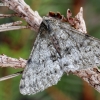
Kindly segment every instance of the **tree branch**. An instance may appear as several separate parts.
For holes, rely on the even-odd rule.
[[[4,4],[5,5],[10,9],[17,13],[16,15],[19,17],[23,18],[23,20],[24,18],[26,22],[30,25],[31,29],[37,32],[42,21],[42,19],[38,13],[37,11],[33,11],[24,1],[25,0],[1,0]]]
[[[0,14],[0,19],[3,18],[9,17],[13,17],[17,15],[15,14]]]
[[[27,26],[17,26],[23,22],[21,21],[15,21],[17,22],[8,23],[0,25],[0,32],[9,31],[13,30],[17,30],[21,29],[30,28]]]
[[[17,59],[15,58],[7,57],[7,56],[3,54],[4,55],[0,55],[0,67],[3,67],[1,68],[5,67],[18,68],[24,68],[26,64],[27,60],[25,60],[21,58]]]
[[[93,68],[85,69],[73,72],[71,72],[75,75],[76,75],[81,78],[85,81],[95,89],[99,92],[100,92],[100,69],[99,69],[96,67]]]

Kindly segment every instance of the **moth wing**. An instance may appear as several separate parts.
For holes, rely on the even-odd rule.
[[[100,40],[97,39],[87,34],[75,32],[76,35],[74,37],[74,35],[70,38],[74,39],[75,42],[76,40],[76,49],[80,52],[78,54],[81,56],[79,58],[76,62],[77,65],[78,63],[77,62],[81,61],[82,65],[82,66],[79,67],[79,69],[83,69],[90,68],[97,66],[100,66]]]
[[[34,94],[47,88],[48,87],[53,85],[57,83],[61,77],[63,73],[63,71],[67,72],[72,71],[89,68],[97,66],[100,66],[100,40],[98,40],[90,36],[83,33],[81,33],[73,29],[71,31],[71,26],[68,24],[63,23],[54,19],[51,20],[47,18],[46,21],[44,19],[45,24],[45,28],[43,32],[43,30],[41,30],[42,34],[38,34],[37,38],[34,45],[33,50],[27,63],[25,70],[24,70],[20,84],[20,92],[25,95],[26,94]],[[47,27],[49,27],[49,29],[50,29],[54,30],[49,32],[51,33],[44,34],[47,32],[45,32]]]
[[[57,40],[59,44],[60,49],[60,53],[62,57],[62,59],[60,61],[60,66],[64,67],[62,69],[66,72],[78,70],[82,69],[91,68],[96,66],[100,66],[100,40],[97,39],[91,36],[90,36],[87,34],[79,32],[76,30],[72,29],[72,28],[69,24],[61,23],[62,22],[58,21],[57,27],[56,24],[55,25],[53,20],[53,23],[55,26],[52,25],[52,27],[53,31],[56,26],[56,28],[55,35]]]
[[[58,60],[56,59],[58,59],[56,53],[56,51],[52,45],[50,41],[51,40],[43,36],[39,36],[41,35],[39,33],[38,35],[34,45],[33,49],[30,56],[23,73],[20,83],[20,93],[24,95],[28,94],[28,95],[37,93],[38,92],[42,91],[47,88],[53,85],[57,84],[57,83],[60,79],[63,73],[63,72],[60,67],[59,64]]]

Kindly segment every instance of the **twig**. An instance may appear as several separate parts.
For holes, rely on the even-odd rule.
[[[80,22],[76,24],[76,29],[81,32],[86,33],[87,33],[86,26],[85,22],[83,18],[83,8],[81,6],[79,13],[74,17]]]
[[[33,11],[24,1],[25,0],[1,0],[8,8],[14,11],[18,14],[18,16],[24,19],[25,19],[25,20],[32,28],[31,29],[37,32],[42,21],[42,19],[38,13],[37,11]]]
[[[78,71],[72,72],[75,76],[76,75],[81,78],[88,83],[90,84],[88,85],[90,85],[99,92],[100,92],[100,69],[97,68],[97,67],[93,67],[95,68],[86,69]]]
[[[23,71],[22,71],[15,73],[4,77],[0,78],[0,81],[3,81],[8,79],[13,78],[20,75],[20,73],[21,75]]]
[[[16,14],[0,14],[0,18],[12,17],[16,16]]]
[[[26,64],[27,60],[25,60],[21,58],[18,59],[14,58],[8,57],[5,55],[0,55],[0,67],[6,67],[19,68],[24,68]]]
[[[8,23],[0,25],[0,28],[4,27],[15,26],[22,24],[22,21],[15,21],[17,22]]]
[[[30,27],[26,26],[17,26],[23,22],[21,21],[15,21],[17,22],[8,23],[0,25],[0,32],[8,31],[12,30],[16,30],[28,28]]]
[[[8,6],[4,3],[0,3],[0,6]]]

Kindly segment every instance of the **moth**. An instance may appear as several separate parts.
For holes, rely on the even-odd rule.
[[[20,87],[20,93],[24,95],[28,95],[35,94],[38,92],[42,91],[47,88],[53,85],[57,84],[57,83],[60,79],[62,76],[64,72],[74,71],[82,69],[91,68],[91,67],[100,66],[100,40],[96,39],[95,38],[83,33],[79,32],[73,28],[67,23],[64,23],[59,20],[57,20],[53,18],[48,17],[44,17],[42,22],[36,39],[32,50],[30,56],[28,60],[21,79],[19,89]]]

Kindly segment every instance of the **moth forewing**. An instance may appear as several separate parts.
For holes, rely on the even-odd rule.
[[[60,79],[63,73],[63,71],[61,69],[59,62],[59,56],[56,52],[56,50],[53,45],[51,40],[48,38],[49,32],[48,34],[48,30],[45,26],[44,28],[44,23],[42,23],[36,40],[34,44],[36,46],[34,47],[33,48],[33,49],[29,58],[29,60],[26,65],[26,68],[24,70],[21,81],[20,82],[20,90],[21,94],[25,95],[28,94],[28,95],[37,93],[38,92],[42,91],[47,88],[53,85],[57,84],[57,83]]]
[[[53,85],[57,84],[57,82],[58,82],[65,71],[67,72],[72,71],[83,69],[91,67],[100,66],[100,41],[90,36],[77,31],[78,30],[73,29],[68,23],[64,23],[59,20],[54,19],[49,17],[44,17],[43,22],[42,22],[39,30],[38,35],[34,44],[34,46],[30,56],[23,73],[22,78],[20,82],[20,92],[25,95],[28,94],[34,94],[38,92],[42,91],[47,88]]]

